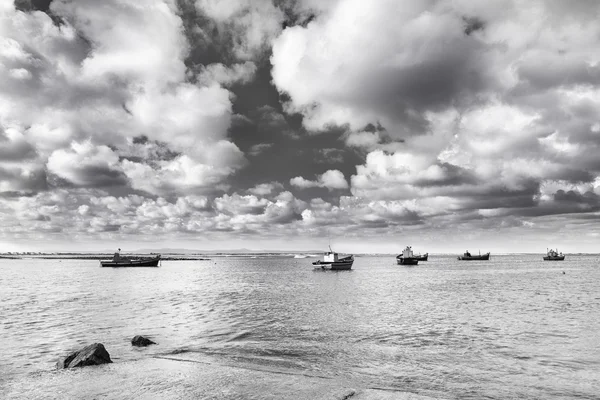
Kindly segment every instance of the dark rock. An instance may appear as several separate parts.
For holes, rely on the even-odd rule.
[[[144,347],[149,345],[156,344],[156,343],[151,340],[140,335],[136,335],[131,341],[132,345],[135,346],[140,347]]]
[[[57,369],[73,368],[94,365],[98,365],[108,363],[112,363],[112,361],[109,354],[102,343],[95,343],[90,345],[89,345],[78,351],[72,353],[66,357],[58,361],[56,365]]]

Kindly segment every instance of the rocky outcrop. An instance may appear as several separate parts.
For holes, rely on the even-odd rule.
[[[72,353],[66,357],[58,361],[56,365],[57,369],[63,369],[72,368],[110,363],[112,363],[112,361],[109,354],[102,343],[94,343],[83,348],[78,351]]]
[[[149,345],[156,344],[156,343],[151,340],[140,335],[136,335],[131,341],[132,345],[134,346],[141,347],[145,347]]]

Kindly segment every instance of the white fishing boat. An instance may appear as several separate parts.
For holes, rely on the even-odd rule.
[[[415,256],[412,250],[412,246],[408,246],[402,251],[404,252],[396,257],[397,263],[397,264],[402,265],[417,265],[419,260],[419,256]]]
[[[344,257],[340,258],[338,253],[332,251],[330,246],[329,252],[324,253],[323,260],[319,260],[312,263],[315,269],[332,270],[350,270],[353,264],[354,260],[353,255],[348,255]]]

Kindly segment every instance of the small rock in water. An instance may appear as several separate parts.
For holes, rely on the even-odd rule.
[[[79,350],[58,361],[56,365],[57,369],[63,369],[72,368],[110,363],[112,363],[112,361],[109,354],[102,343],[94,343]]]
[[[151,340],[140,335],[136,335],[131,341],[132,345],[135,346],[140,347],[144,347],[153,344],[157,344]]]

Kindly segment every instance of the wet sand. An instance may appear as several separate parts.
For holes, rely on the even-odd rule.
[[[349,382],[340,377],[333,378],[324,376],[306,375],[299,370],[271,369],[259,366],[229,365],[182,355],[156,356],[138,361],[116,362],[112,364],[69,370],[44,372],[20,376],[0,386],[0,399],[64,399],[87,398],[120,399],[180,399],[199,398],[222,399],[343,399],[368,400],[372,399],[391,400],[431,400],[440,398],[404,392],[395,388],[369,387],[357,382]]]

